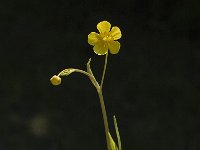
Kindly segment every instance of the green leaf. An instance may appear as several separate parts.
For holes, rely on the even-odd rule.
[[[115,116],[113,116],[114,124],[117,137],[118,141],[119,150],[122,150],[121,146],[121,142],[120,135],[118,128],[117,121]]]
[[[90,58],[87,63],[87,72],[93,76],[93,74],[90,66],[91,58]]]
[[[111,150],[118,150],[118,148],[113,139],[110,133],[108,131],[109,142]]]
[[[90,66],[91,58],[90,58],[87,63],[87,72],[94,78],[89,77],[91,81],[96,88],[99,87],[98,83],[95,78],[93,74]]]

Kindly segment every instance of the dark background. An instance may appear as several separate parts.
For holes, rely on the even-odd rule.
[[[55,87],[48,82],[52,75],[59,73],[63,69],[70,67],[85,69],[88,59],[92,58],[91,66],[96,77],[100,81],[103,67],[104,57],[95,55],[91,47],[87,42],[87,35],[93,31],[97,31],[96,27],[97,23],[103,20],[107,20],[113,25],[119,26],[124,36],[119,40],[122,46],[118,55],[109,55],[108,67],[104,87],[104,95],[112,134],[115,140],[116,138],[113,126],[112,116],[116,114],[121,134],[123,150],[200,150],[200,22],[200,0],[126,0],[122,1],[90,0],[79,1],[75,0],[5,0],[0,2],[0,126],[0,150],[105,150],[106,148],[102,117],[97,93],[86,76],[78,74],[73,74],[62,79],[62,85]]]

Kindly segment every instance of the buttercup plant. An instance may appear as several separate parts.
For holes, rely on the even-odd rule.
[[[99,96],[100,103],[102,112],[105,131],[106,140],[107,144],[107,150],[122,150],[121,145],[120,135],[118,129],[117,122],[115,116],[113,117],[115,129],[118,141],[118,146],[117,146],[112,137],[110,133],[106,110],[102,91],[103,87],[104,78],[106,70],[108,57],[109,52],[112,54],[117,54],[119,51],[120,47],[120,43],[116,40],[120,39],[122,35],[120,30],[119,28],[115,26],[111,28],[111,24],[107,21],[103,21],[97,24],[97,26],[99,33],[93,32],[91,32],[88,36],[88,43],[93,46],[95,46],[93,48],[94,52],[98,55],[106,55],[105,60],[103,72],[100,84],[100,86],[93,74],[90,65],[91,60],[90,58],[87,64],[87,69],[86,71],[78,69],[72,68],[65,69],[58,74],[59,75],[54,75],[50,80],[52,84],[56,86],[61,84],[61,77],[70,75],[72,73],[77,72],[82,74],[88,76],[90,80],[96,89]]]

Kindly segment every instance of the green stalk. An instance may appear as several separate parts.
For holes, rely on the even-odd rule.
[[[101,82],[100,87],[97,91],[99,96],[101,108],[102,112],[104,125],[106,138],[107,144],[107,149],[110,150],[111,150],[109,138],[109,128],[107,116],[105,105],[102,91],[104,79],[106,70],[108,57],[108,53],[107,52],[105,59],[103,72]]]
[[[108,54],[107,52],[105,59],[104,67],[101,81],[101,84],[99,85],[94,76],[90,67],[90,63],[91,59],[90,58],[87,64],[87,72],[79,69],[69,68],[62,71],[57,75],[60,76],[67,76],[73,72],[77,72],[85,75],[88,76],[91,81],[95,87],[97,91],[99,97],[101,108],[103,119],[105,131],[106,138],[107,144],[107,150],[111,150],[109,136],[109,128],[107,116],[104,100],[102,92],[102,88],[105,74],[106,70],[108,55]]]
[[[107,65],[108,56],[108,52],[107,51],[105,59],[103,72],[100,86],[102,90],[102,88],[104,80],[105,73]]]
[[[104,125],[106,138],[107,144],[107,149],[110,150],[111,150],[110,145],[108,133],[109,133],[109,128],[107,116],[106,110],[103,97],[102,90],[101,88],[97,91],[99,96],[101,108],[102,112]]]

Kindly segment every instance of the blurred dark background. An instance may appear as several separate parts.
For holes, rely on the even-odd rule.
[[[79,74],[73,74],[62,79],[62,85],[55,87],[48,82],[52,75],[59,73],[63,69],[70,67],[85,69],[88,59],[92,58],[91,66],[96,77],[100,81],[103,67],[104,56],[97,56],[87,42],[87,35],[93,31],[97,32],[96,26],[99,21],[106,20],[112,24],[120,27],[123,35],[120,41],[122,46],[118,55],[109,55],[108,66],[104,84],[104,94],[112,136],[116,139],[113,124],[112,116],[116,114],[121,134],[123,150],[200,150],[200,22],[200,0],[127,0],[121,1],[91,0],[84,0],[80,1],[74,0],[5,0],[0,2],[0,84],[0,150],[105,150],[106,148],[103,124],[98,95],[87,77]]]

